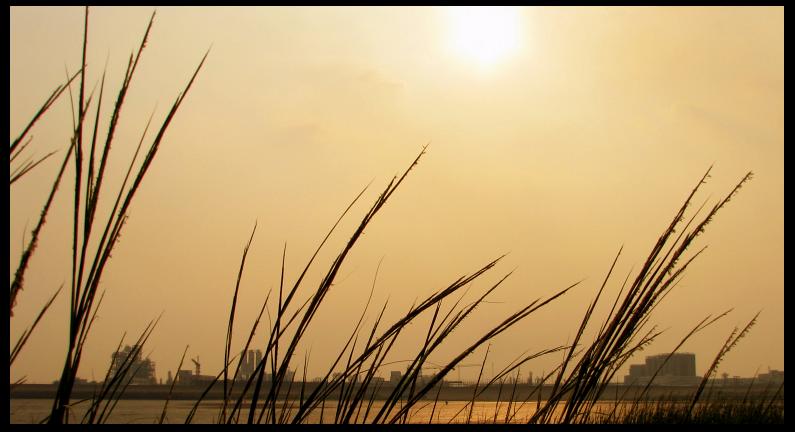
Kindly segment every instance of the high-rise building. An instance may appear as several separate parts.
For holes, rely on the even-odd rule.
[[[241,354],[242,362],[241,361],[240,373],[239,375],[241,380],[247,380],[253,375],[257,365],[261,362],[262,358],[262,350],[249,350]]]

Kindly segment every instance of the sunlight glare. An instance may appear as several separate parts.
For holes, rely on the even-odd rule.
[[[514,7],[453,7],[448,10],[449,14],[451,31],[451,43],[453,48],[458,54],[483,66],[489,66],[494,64],[516,51],[519,43],[520,15],[518,8]]]

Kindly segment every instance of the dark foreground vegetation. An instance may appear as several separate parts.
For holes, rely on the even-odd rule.
[[[647,402],[650,386],[617,398],[635,408],[602,416],[595,408],[619,370],[634,353],[653,342],[661,332],[647,325],[655,307],[677,283],[704,247],[691,252],[697,237],[751,177],[750,171],[720,201],[705,209],[706,202],[688,216],[693,198],[709,177],[711,167],[697,182],[649,252],[640,269],[622,279],[619,294],[613,299],[602,299],[605,287],[614,280],[613,271],[622,251],[616,253],[592,302],[584,310],[575,338],[570,344],[530,350],[507,365],[492,378],[481,382],[491,340],[541,308],[554,307],[554,301],[578,285],[577,281],[551,295],[528,302],[481,335],[476,335],[430,377],[420,378],[429,358],[448,338],[511,274],[498,274],[470,303],[463,303],[463,294],[474,280],[492,276],[502,257],[495,258],[470,274],[459,277],[408,309],[395,322],[381,322],[388,304],[382,305],[372,326],[363,325],[369,300],[349,337],[320,382],[306,385],[306,358],[301,358],[302,338],[330,290],[350,251],[373,221],[425,154],[425,147],[400,175],[388,182],[331,263],[316,263],[315,258],[356,202],[363,198],[365,189],[353,198],[292,283],[284,275],[284,254],[278,289],[268,294],[255,322],[246,327],[249,336],[243,347],[232,347],[240,282],[256,229],[255,225],[242,253],[228,321],[224,356],[225,365],[213,383],[196,398],[194,409],[184,420],[188,424],[212,388],[222,393],[217,423],[302,423],[332,400],[337,401],[331,417],[335,423],[410,423],[410,412],[421,403],[440,403],[440,384],[465,359],[480,348],[487,347],[476,386],[472,390],[469,411],[484,392],[498,388],[500,400],[514,408],[531,402],[538,407],[527,423],[633,422],[783,422],[783,386],[762,401],[704,401],[706,385],[721,359],[748,333],[758,317],[731,333],[698,387],[686,402]],[[68,287],[70,304],[68,348],[48,423],[67,423],[78,370],[85,343],[104,295],[99,289],[101,277],[128,216],[130,205],[157,153],[166,132],[204,63],[205,55],[154,136],[147,138],[148,123],[119,189],[110,192],[105,185],[105,167],[125,100],[154,20],[153,14],[137,52],[131,56],[106,129],[101,132],[99,114],[105,92],[104,73],[97,93],[86,94],[86,47],[88,43],[89,12],[86,8],[82,66],[64,85],[58,86],[10,148],[11,187],[53,154],[19,164],[18,159],[32,140],[26,138],[32,127],[67,89],[75,111],[74,132],[38,221],[13,277],[10,290],[10,317],[23,286],[25,273],[67,165],[74,159],[75,169],[71,280]],[[138,338],[125,366],[107,375],[88,401],[90,407],[80,421],[87,423],[106,423],[121,395],[128,390],[133,373],[132,361],[156,326],[155,319]],[[422,316],[430,319],[425,338],[410,352],[400,352],[400,358],[408,358],[400,380],[386,389],[376,380],[402,331]],[[533,359],[554,353],[564,358],[535,388],[517,394],[519,368]],[[241,359],[232,355],[256,347],[265,353],[248,380],[239,380]],[[10,356],[10,368],[35,327],[62,289],[58,289],[14,347]],[[275,309],[265,343],[253,340],[266,307]],[[693,335],[727,314],[706,317],[684,336],[674,352]],[[325,275],[318,285],[308,285],[304,278],[308,271],[320,267]],[[601,319],[591,315],[600,300],[613,304],[608,315]],[[106,219],[96,212],[100,196],[114,204]],[[164,402],[162,415],[154,421],[163,422],[173,390],[172,386]],[[593,340],[584,340],[585,329],[597,329]],[[303,371],[304,377],[287,378],[289,370]],[[509,414],[494,421],[516,421]],[[93,118],[93,128],[85,120]]]
[[[646,401],[625,409],[603,415],[591,416],[592,423],[613,424],[784,424],[784,405],[783,400],[764,400],[756,401],[718,400],[701,403],[691,410],[688,405],[680,402],[665,400]]]

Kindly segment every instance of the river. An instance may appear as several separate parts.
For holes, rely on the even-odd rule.
[[[440,401],[433,408],[433,401],[422,401],[410,412],[408,423],[429,423],[433,414],[433,423],[464,423],[470,417],[472,422],[485,422],[490,423],[494,421],[504,423],[509,408],[507,402],[477,401],[471,413],[466,401]],[[164,400],[120,400],[108,419],[108,423],[121,424],[148,424],[157,423],[164,405]],[[10,399],[10,423],[38,423],[50,413],[52,401],[45,399]],[[165,423],[184,423],[187,416],[193,407],[194,402],[185,400],[173,400],[169,402]],[[193,423],[207,424],[216,423],[221,409],[221,402],[216,400],[202,402],[194,417]],[[512,423],[525,423],[536,410],[536,401],[529,401],[523,405],[515,404],[511,406]],[[305,423],[333,423],[337,404],[336,400],[325,403],[322,419],[320,408],[311,414]],[[79,423],[87,408],[87,402],[74,404],[70,414],[70,423]],[[383,401],[375,401],[368,418],[372,418],[383,405]],[[614,402],[599,402],[603,409],[612,409]],[[240,421],[244,423],[249,410],[243,410]],[[359,414],[364,417],[365,406]]]

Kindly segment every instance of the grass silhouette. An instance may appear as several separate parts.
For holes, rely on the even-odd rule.
[[[648,385],[627,411],[598,412],[595,407],[617,372],[634,353],[653,342],[661,332],[647,328],[652,313],[704,249],[686,255],[700,234],[752,176],[749,171],[726,196],[700,218],[705,202],[690,217],[685,217],[695,195],[710,176],[711,166],[690,192],[632,280],[628,274],[606,318],[599,324],[593,315],[623,250],[617,252],[593,301],[586,307],[573,343],[544,349],[529,349],[486,382],[481,383],[491,341],[542,308],[547,308],[581,282],[575,282],[551,295],[521,306],[483,333],[474,336],[431,376],[422,376],[430,358],[512,273],[501,274],[469,303],[453,299],[496,268],[503,257],[497,257],[470,274],[458,277],[409,308],[391,323],[382,322],[388,306],[385,302],[371,327],[363,326],[374,288],[354,328],[320,381],[310,388],[305,375],[309,358],[296,358],[305,336],[347,259],[364,232],[426,154],[426,145],[399,176],[393,177],[364,214],[348,240],[325,267],[321,282],[311,286],[304,278],[310,269],[322,265],[315,260],[333,233],[363,195],[367,187],[355,196],[326,234],[293,284],[285,284],[286,245],[283,254],[278,293],[269,292],[241,350],[232,347],[240,283],[256,230],[256,223],[242,253],[228,320],[224,349],[224,366],[198,399],[184,421],[190,424],[210,389],[219,384],[224,391],[217,419],[218,423],[304,423],[317,413],[324,419],[327,402],[336,401],[333,423],[408,423],[414,410],[431,404],[432,421],[446,377],[482,346],[487,346],[472,397],[454,418],[468,409],[466,423],[517,422],[516,413],[536,395],[536,409],[528,423],[570,423],[724,422],[742,420],[783,422],[783,402],[779,403],[783,385],[771,397],[760,402],[702,401],[705,386],[721,359],[747,334],[757,316],[738,334],[736,328],[719,352],[689,404],[643,401]],[[79,85],[74,133],[31,238],[22,255],[10,287],[10,317],[24,283],[24,277],[51,204],[71,158],[75,163],[68,351],[47,423],[68,423],[72,391],[86,341],[105,293],[98,290],[101,277],[126,221],[131,204],[157,154],[167,130],[207,58],[205,54],[148,146],[143,147],[150,124],[146,126],[118,191],[103,190],[107,166],[124,103],[155,18],[153,13],[137,51],[131,56],[102,142],[99,131],[99,115],[105,88],[104,72],[99,89],[93,130],[83,130],[95,94],[86,95],[86,61],[89,8],[85,9],[82,68],[63,85],[58,85],[10,148],[12,186],[53,154],[16,163],[31,141],[24,141],[30,130],[59,97],[76,81]],[[153,320],[138,338],[131,353],[113,374],[110,369],[82,419],[82,423],[106,423],[134,376],[133,360],[154,330],[158,320]],[[376,379],[405,329],[422,317],[430,317],[425,338],[409,352],[401,351],[399,357],[408,359],[402,377],[387,390]],[[564,358],[522,401],[517,396],[519,367],[534,359],[562,351]],[[240,380],[243,357],[232,354],[249,351],[268,303],[275,302],[275,315],[269,324],[267,341],[262,347],[264,354],[250,375]],[[505,416],[472,418],[478,396],[498,385],[497,408],[506,403]],[[10,367],[59,292],[59,288],[15,345],[10,356]],[[704,318],[684,337],[674,352],[690,337],[723,316]],[[100,197],[114,200],[110,214],[103,220],[96,213]],[[156,422],[164,423],[175,381]],[[302,362],[303,379],[297,382],[289,372]],[[593,341],[583,341],[586,330],[599,325]],[[548,383],[552,392],[542,402],[541,387]],[[388,391],[380,406],[374,402],[383,389]],[[287,397],[298,385],[298,400]],[[100,235],[96,248],[89,248],[89,242]],[[183,365],[187,347],[178,364]]]

